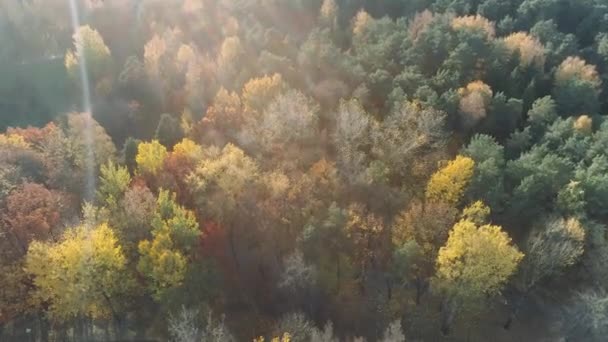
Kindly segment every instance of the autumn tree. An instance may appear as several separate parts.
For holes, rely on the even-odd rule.
[[[198,226],[194,213],[175,203],[175,196],[166,191],[161,190],[158,196],[156,207],[156,212],[151,222],[152,226],[152,240],[143,240],[139,242],[138,250],[141,256],[138,263],[137,268],[149,281],[148,286],[153,296],[157,299],[161,299],[166,290],[181,285],[186,273],[188,264],[188,256],[201,233]]]
[[[271,76],[265,75],[267,76],[251,79],[245,84],[242,91],[242,98],[244,106],[247,110],[254,111],[259,113],[263,111],[268,104],[286,88],[286,86],[280,74],[275,74]]]
[[[442,202],[423,202],[417,201],[412,203],[395,218],[392,228],[392,241],[394,248],[394,265],[397,279],[401,282],[412,282],[416,289],[416,303],[419,304],[422,297],[428,288],[430,279],[435,273],[435,262],[440,247],[444,245],[447,240],[449,231],[455,222],[457,211],[452,207]]]
[[[73,43],[74,47],[72,50],[68,50],[65,56],[65,65],[71,77],[75,80],[79,79],[79,69],[81,63],[86,63],[87,72],[90,73],[93,82],[98,82],[108,70],[111,62],[111,54],[102,37],[98,31],[87,25],[78,28],[73,36]]]
[[[515,272],[524,255],[515,247],[511,245],[511,238],[498,226],[488,224],[479,226],[473,222],[465,219],[457,223],[450,232],[446,244],[440,248],[437,258],[437,270],[435,285],[438,290],[443,292],[447,299],[442,308],[442,333],[447,334],[457,311],[461,307],[500,293],[506,282]]]
[[[426,187],[426,196],[428,200],[443,201],[451,205],[457,205],[461,199],[473,175],[475,163],[471,158],[461,156],[457,156],[454,160],[451,161],[445,166],[432,175]]]
[[[29,248],[26,261],[26,270],[32,275],[37,291],[35,298],[43,303],[48,303],[50,316],[56,320],[61,322],[81,316],[99,319],[113,319],[118,320],[124,305],[124,301],[131,285],[130,275],[126,267],[126,260],[113,230],[104,223],[96,227],[89,227],[81,226],[69,229],[58,243],[33,242]]]
[[[6,199],[6,209],[3,215],[3,224],[5,224],[10,235],[4,237],[8,239],[11,235],[21,252],[25,253],[30,242],[35,240],[46,241],[58,241],[61,236],[61,227],[62,221],[68,219],[69,214],[72,209],[68,195],[54,190],[50,190],[42,185],[33,183],[25,183],[12,191]]]
[[[459,109],[463,126],[467,128],[473,127],[482,120],[487,117],[488,109],[493,93],[490,87],[481,81],[475,81],[470,83],[465,87],[459,89],[460,100],[459,105]]]
[[[494,38],[495,34],[495,28],[494,24],[484,17],[480,15],[456,17],[452,20],[452,28],[455,30],[475,30],[480,32],[487,36],[488,40]]]
[[[598,97],[600,89],[602,83],[595,66],[587,63],[579,57],[567,57],[559,66],[555,72],[555,86],[553,94],[558,105],[561,114],[567,116],[591,113],[597,113],[599,106]]]
[[[136,158],[137,166],[138,170],[141,174],[153,176],[157,174],[160,169],[167,154],[167,150],[165,146],[161,145],[157,140],[153,140],[150,142],[143,142],[138,145],[138,150]]]
[[[530,66],[534,66],[540,68],[544,67],[545,57],[544,47],[538,39],[524,32],[517,32],[503,38],[503,42],[508,51],[519,56],[520,64],[525,67]]]

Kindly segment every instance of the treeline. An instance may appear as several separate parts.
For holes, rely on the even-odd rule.
[[[0,339],[48,341],[143,339],[198,341],[276,340],[281,341],[339,341],[530,340],[602,341],[608,332],[607,211],[608,191],[608,123],[605,119],[608,63],[608,7],[603,0],[383,0],[133,0],[77,1],[82,27],[72,28],[68,0],[0,0],[0,153]],[[92,95],[92,113],[83,113],[80,63],[86,63]]]

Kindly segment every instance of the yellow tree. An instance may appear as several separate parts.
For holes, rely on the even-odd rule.
[[[111,228],[106,223],[93,228],[81,226],[68,230],[64,236],[62,241],[56,244],[45,243],[36,241],[31,244],[26,257],[26,271],[32,275],[36,291],[35,299],[42,303],[48,303],[51,316],[58,321],[65,321],[80,316],[103,319],[117,317],[118,309],[124,301],[120,299],[127,294],[132,283],[126,268],[126,259],[115,235]]]
[[[495,27],[494,23],[490,21],[486,18],[482,16],[478,15],[467,16],[455,17],[452,21],[451,25],[454,30],[475,30],[484,33],[488,39],[493,39],[495,35]]]
[[[201,146],[197,144],[193,141],[185,137],[184,139],[175,145],[174,145],[172,153],[175,155],[183,156],[188,158],[193,161],[199,161],[203,156],[203,150]]]
[[[484,299],[499,294],[506,282],[515,272],[524,255],[513,245],[510,237],[498,226],[488,224],[481,226],[467,219],[463,219],[454,226],[450,233],[446,244],[440,248],[436,262],[437,271],[435,281],[435,287],[444,294],[446,299],[442,308],[442,333],[447,334],[458,309],[465,305],[477,304]]]
[[[545,48],[539,40],[525,32],[516,32],[504,38],[503,42],[506,48],[512,53],[518,53],[520,60],[520,64],[523,66],[528,66],[533,65],[542,68],[545,62]]]
[[[143,142],[138,145],[138,151],[136,157],[137,168],[139,173],[143,174],[156,175],[162,166],[164,161],[167,154],[166,147],[160,144],[158,140],[153,140],[150,142]]]
[[[280,74],[276,73],[274,75],[251,79],[244,86],[242,92],[242,99],[246,109],[260,112],[264,110],[265,106],[269,104],[281,91],[285,89],[285,85]]]
[[[457,156],[454,160],[450,161],[447,165],[433,174],[427,185],[426,192],[427,199],[433,201],[442,201],[452,205],[457,205],[462,197],[473,175],[475,162],[470,158],[461,156]]]

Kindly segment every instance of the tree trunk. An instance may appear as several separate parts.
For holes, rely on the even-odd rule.
[[[420,305],[422,296],[426,293],[427,287],[428,285],[426,281],[420,277],[416,277],[415,281],[416,295],[415,301],[416,305]]]
[[[49,342],[49,329],[48,322],[45,316],[39,313],[38,317],[40,336],[40,341],[43,342]]]
[[[235,244],[234,237],[234,233],[233,228],[230,228],[229,233],[229,241],[231,253],[238,274],[239,272],[240,274],[240,264],[238,260]]]
[[[387,290],[387,301],[390,301],[392,298],[392,282],[389,276],[386,276],[385,279]]]
[[[336,256],[336,293],[339,294],[340,292],[340,286],[341,278],[340,280],[341,275],[340,262],[340,256],[338,253]]]
[[[451,326],[455,317],[456,312],[456,308],[454,304],[451,300],[446,299],[442,302],[441,309],[441,325],[440,329],[443,336],[448,336],[450,332]]]

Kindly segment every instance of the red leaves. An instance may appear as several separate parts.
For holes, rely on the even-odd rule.
[[[5,221],[9,229],[17,238],[23,247],[27,245],[33,240],[41,240],[54,239],[59,235],[54,231],[60,226],[62,218],[65,218],[70,209],[70,200],[66,194],[53,190],[49,190],[42,185],[34,183],[26,183],[21,186],[10,193],[6,201],[6,210]]]

